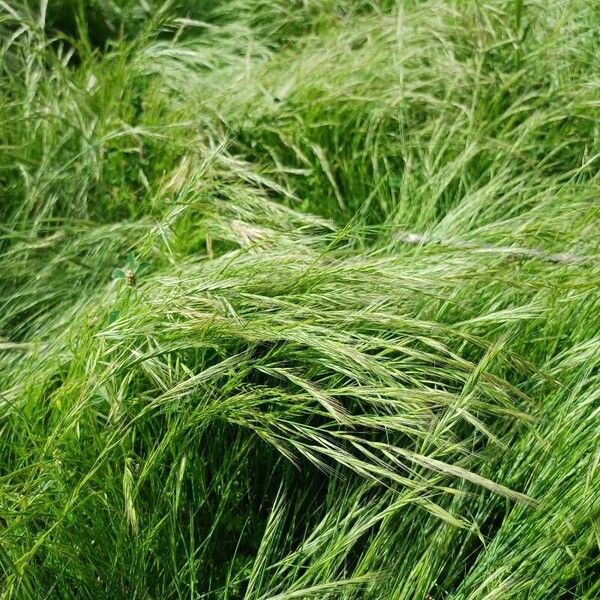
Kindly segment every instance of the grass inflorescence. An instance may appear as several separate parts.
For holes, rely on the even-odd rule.
[[[327,599],[366,600],[587,599],[599,598],[600,407],[600,222],[598,165],[600,158],[600,9],[586,0],[464,2],[457,0],[274,0],[97,2],[93,0],[3,1],[0,13],[0,598],[82,598],[248,600]]]

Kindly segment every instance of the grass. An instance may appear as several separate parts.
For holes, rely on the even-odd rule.
[[[246,599],[591,600],[600,596],[599,456],[600,274],[598,263],[600,123],[599,9],[586,0],[507,2],[345,0],[105,3],[80,0],[21,3],[5,0],[0,7],[0,598]]]

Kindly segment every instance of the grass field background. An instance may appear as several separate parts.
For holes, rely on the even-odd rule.
[[[439,600],[590,600],[600,597],[600,178],[600,6],[588,0],[275,0],[1,1],[0,12],[0,598]]]

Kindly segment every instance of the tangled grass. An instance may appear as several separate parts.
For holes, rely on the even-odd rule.
[[[402,599],[596,599],[600,594],[600,455],[599,182],[600,134],[600,9],[585,0],[520,1],[252,0],[99,3],[92,0],[5,2],[0,5],[0,594],[7,598]]]

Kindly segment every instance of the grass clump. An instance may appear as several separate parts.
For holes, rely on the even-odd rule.
[[[0,3],[0,407],[0,593],[2,598],[373,599],[595,598],[598,594],[598,367],[600,363],[597,161],[600,157],[596,10],[590,2],[362,2],[220,2]]]

